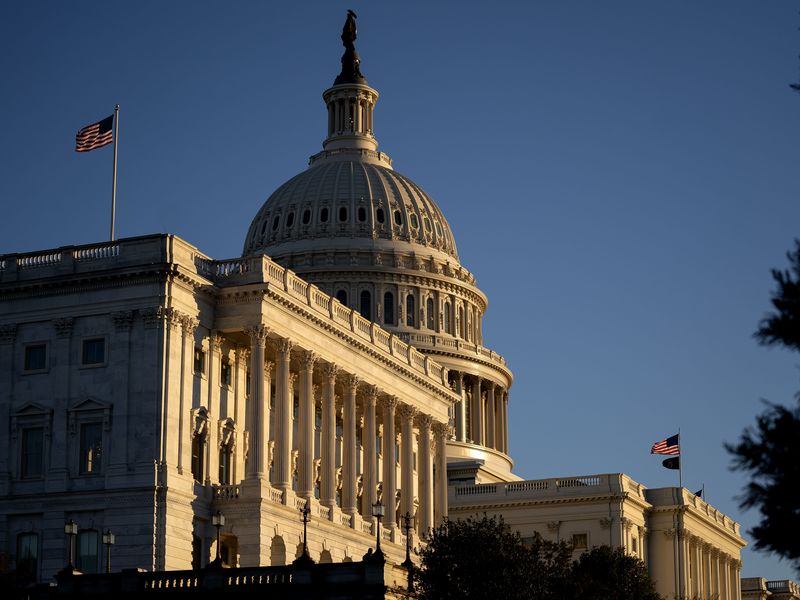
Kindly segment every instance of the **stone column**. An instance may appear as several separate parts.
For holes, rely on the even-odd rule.
[[[265,353],[266,341],[270,330],[262,325],[258,325],[245,330],[251,339],[250,360],[250,392],[249,413],[246,419],[246,426],[249,433],[249,456],[247,466],[247,478],[264,478],[266,461],[265,454],[268,437],[269,421],[268,417],[269,405],[269,389],[264,377]]]
[[[382,502],[385,508],[385,515],[384,526],[392,531],[396,526],[396,458],[395,412],[398,402],[397,397],[385,397],[383,401],[383,484]]]
[[[357,511],[356,434],[356,395],[360,379],[351,373],[345,377],[345,391],[343,403],[343,435],[342,486],[342,511],[347,514],[354,515]]]
[[[314,497],[314,467],[313,463],[314,455],[313,434],[314,430],[315,408],[313,389],[313,377],[314,365],[318,357],[313,351],[302,351],[301,356],[300,385],[300,398],[298,418],[298,496],[308,499]]]
[[[495,391],[496,383],[487,380],[486,421],[486,441],[485,445],[490,448],[496,448],[496,412]]]
[[[291,466],[291,445],[293,402],[290,381],[290,364],[291,350],[294,344],[288,339],[283,338],[278,341],[276,352],[276,391],[275,414],[275,442],[273,464],[273,487],[283,491],[290,490],[292,481]]]
[[[209,341],[207,377],[208,393],[207,407],[209,416],[211,420],[208,432],[208,442],[205,447],[206,453],[206,464],[208,468],[206,476],[206,485],[218,478],[219,464],[219,449],[218,428],[216,424],[220,414],[219,407],[219,400],[220,392],[217,378],[221,359],[221,346],[223,338],[213,331]]]
[[[509,391],[505,390],[502,398],[503,414],[503,420],[502,424],[503,432],[503,451],[505,454],[509,454],[509,446],[508,423],[508,392]]]
[[[364,519],[371,522],[373,518],[372,513],[372,506],[377,500],[377,467],[376,444],[376,406],[378,394],[378,389],[372,385],[368,390],[363,402],[364,424],[364,429],[362,437],[364,452],[363,479],[363,486],[361,514]]]
[[[474,376],[472,386],[472,409],[471,413],[472,429],[472,440],[474,444],[483,445],[484,441],[482,416],[483,412],[481,394],[481,377]]]
[[[434,525],[433,478],[433,465],[431,451],[431,428],[433,421],[429,415],[421,414],[418,420],[419,428],[418,453],[419,464],[418,468],[419,486],[419,507],[417,523],[419,534],[425,538]]]
[[[336,450],[335,446],[336,438],[335,391],[336,377],[339,369],[334,363],[327,363],[322,367],[323,381],[322,404],[321,482],[321,492],[320,503],[324,506],[331,507],[335,505],[336,493]]]
[[[466,442],[466,412],[464,388],[464,376],[463,372],[457,372],[455,382],[455,392],[459,395],[460,399],[456,406],[456,438],[458,442]]]
[[[436,450],[435,496],[435,523],[439,524],[447,517],[448,511],[448,485],[446,459],[446,439],[448,431],[447,424],[437,422],[432,425]]]
[[[415,408],[409,405],[401,404],[398,409],[401,421],[401,501],[400,510],[401,518],[407,514],[414,516],[414,506],[413,502],[414,498],[414,453],[413,449],[414,437],[413,424],[414,418],[417,412]]]

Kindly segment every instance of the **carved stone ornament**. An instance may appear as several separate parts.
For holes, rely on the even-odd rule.
[[[57,338],[68,338],[71,334],[73,329],[74,323],[74,319],[70,317],[66,317],[53,320],[53,325],[56,331]]]
[[[431,427],[433,423],[433,418],[429,415],[424,413],[420,413],[417,421],[420,431],[426,431],[430,432]]]
[[[561,521],[551,521],[546,523],[546,526],[548,530],[552,532],[556,532],[560,529]]]
[[[143,318],[145,328],[150,329],[155,328],[158,324],[159,321],[160,307],[153,307],[149,308],[143,309],[140,313]]]
[[[347,373],[344,377],[344,383],[345,387],[349,390],[355,391],[362,380],[356,375],[351,373]]]
[[[279,355],[283,355],[280,357],[289,360],[291,351],[295,344],[291,340],[287,338],[280,338],[276,344],[276,348]]]
[[[133,310],[128,310],[126,311],[118,311],[111,313],[111,318],[117,331],[129,331],[131,328],[133,320]]]
[[[610,528],[612,523],[612,519],[610,518],[605,517],[598,520],[602,528],[606,529]]]
[[[245,328],[245,332],[250,338],[252,343],[254,344],[258,343],[265,344],[271,330],[267,327],[262,324],[258,324],[253,326]]]
[[[386,396],[381,399],[381,404],[384,409],[389,409],[393,411],[396,409],[399,402],[398,398],[394,396]]]
[[[264,366],[264,374],[266,378],[271,379],[275,368],[275,363],[271,361],[265,361]]]
[[[224,337],[215,333],[209,337],[209,349],[214,352],[219,352],[221,348],[222,344],[225,339]]]
[[[339,367],[334,363],[323,363],[320,369],[323,377],[328,380],[336,378],[339,371]]]
[[[436,438],[444,440],[448,434],[449,430],[449,426],[447,424],[443,423],[437,421],[432,424],[432,430]]]
[[[0,343],[13,343],[16,336],[17,324],[13,323],[6,324],[0,325]]]
[[[302,352],[300,357],[301,367],[304,370],[312,370],[315,364],[319,357],[318,353],[308,350]]]
[[[402,420],[407,420],[412,421],[418,412],[416,408],[410,405],[401,403],[398,407],[397,411]]]
[[[185,316],[181,321],[183,329],[183,334],[185,337],[189,337],[193,336],[199,325],[199,321],[197,319],[187,316]]]
[[[242,346],[237,346],[235,349],[235,354],[236,360],[242,364],[246,364],[249,360],[250,356],[250,349],[246,347]]]

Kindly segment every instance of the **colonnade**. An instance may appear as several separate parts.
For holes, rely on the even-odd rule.
[[[285,338],[271,339],[269,328],[259,325],[246,330],[251,342],[250,394],[246,427],[250,440],[246,474],[248,478],[269,478],[271,487],[282,491],[285,504],[293,488],[292,451],[297,450],[296,496],[310,500],[315,498],[315,460],[319,461],[319,504],[331,508],[337,506],[338,472],[341,467],[341,491],[339,507],[345,515],[360,514],[365,521],[372,521],[372,506],[379,498],[386,508],[385,528],[397,528],[399,515],[416,514],[416,525],[420,533],[426,532],[447,515],[447,477],[445,443],[449,427],[444,423],[436,422],[412,403],[386,393],[360,377]],[[321,418],[319,456],[315,455],[315,426],[317,407],[314,380],[321,381],[319,400]],[[341,409],[341,465],[337,460],[337,413]],[[274,380],[274,431],[269,431],[273,375]],[[294,385],[300,394],[297,417],[293,423]],[[379,462],[378,449],[379,419],[382,427],[381,443],[382,473],[378,474]],[[275,364],[266,361],[268,339],[275,353]],[[270,439],[274,442],[271,471],[267,449]],[[358,432],[362,439],[363,459],[358,461]],[[400,477],[398,492],[396,456],[399,449]],[[343,393],[338,407],[336,389],[337,381]],[[292,356],[299,367],[297,374],[291,372]],[[359,476],[363,485],[360,504],[358,489]],[[398,421],[401,440],[397,441]],[[415,444],[418,451],[415,466]]]
[[[508,391],[491,380],[481,378],[480,376],[451,371],[455,391],[463,399],[455,406],[455,435],[457,441],[473,443],[508,454]]]
[[[705,541],[702,537],[687,533],[684,537],[684,546],[688,560],[685,561],[688,572],[685,578],[687,595],[692,598],[705,599],[734,600],[741,597],[740,586],[740,576],[741,562]]]
[[[350,89],[339,92],[326,100],[328,109],[328,136],[345,133],[356,133],[364,135],[372,135],[373,129],[373,113],[376,97],[367,92],[355,93]]]

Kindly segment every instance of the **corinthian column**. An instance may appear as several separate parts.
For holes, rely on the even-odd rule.
[[[378,395],[378,389],[374,386],[369,386],[363,403],[364,427],[362,438],[364,452],[362,504],[361,511],[362,517],[369,522],[373,521],[372,510],[372,505],[377,502],[377,467],[376,444],[376,406]]]
[[[419,480],[419,508],[417,521],[420,535],[425,536],[434,527],[433,486],[433,465],[431,453],[431,433],[432,419],[429,415],[421,414],[418,420],[419,426],[418,454],[419,458],[418,476]]]
[[[437,422],[433,424],[432,428],[434,435],[436,451],[435,480],[435,523],[440,523],[447,517],[448,511],[448,486],[446,452],[446,440],[448,429],[446,424]]]
[[[335,505],[336,491],[336,446],[335,386],[338,368],[335,364],[329,363],[322,366],[323,382],[322,413],[321,473],[321,494],[320,503],[324,506],[331,507]]]
[[[490,448],[496,448],[496,428],[495,419],[496,413],[495,390],[495,383],[487,380],[487,390],[486,413],[487,420],[485,433],[486,439],[485,445]]]
[[[481,378],[477,376],[473,377],[472,392],[472,409],[471,413],[472,429],[472,442],[479,445],[484,445],[483,422],[483,410],[481,394]]]
[[[414,494],[414,486],[413,481],[414,468],[413,461],[414,457],[413,448],[414,435],[413,430],[413,424],[414,418],[417,412],[415,408],[405,404],[401,404],[398,409],[401,421],[401,508],[400,510],[401,516],[408,514],[413,516],[414,512],[413,504]]]
[[[356,375],[348,374],[345,378],[345,390],[343,406],[343,450],[342,471],[343,475],[342,482],[342,512],[353,515],[357,512],[356,449],[356,394],[360,380]]]
[[[313,379],[314,365],[318,357],[313,351],[304,351],[301,355],[300,388],[300,398],[298,420],[298,441],[299,459],[298,496],[308,499],[314,496],[314,429],[315,407],[313,388]]]
[[[291,446],[292,424],[293,402],[290,383],[290,364],[291,350],[294,344],[288,339],[283,338],[278,341],[276,355],[276,391],[275,414],[275,446],[273,464],[273,487],[285,491],[291,489]]]
[[[396,458],[395,412],[398,402],[397,397],[388,397],[383,399],[383,471],[382,502],[385,508],[385,528],[392,530],[396,527]]]
[[[466,412],[464,388],[464,376],[463,372],[457,372],[455,381],[456,391],[460,399],[456,405],[456,438],[458,442],[466,442]]]
[[[269,406],[269,390],[265,383],[265,353],[266,341],[270,330],[261,324],[245,330],[251,339],[250,361],[250,394],[249,413],[246,418],[246,425],[249,432],[249,454],[247,466],[247,477],[263,478],[265,474],[265,452],[268,436],[269,420],[268,416]]]

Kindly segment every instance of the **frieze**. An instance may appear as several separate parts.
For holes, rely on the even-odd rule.
[[[6,324],[0,325],[0,343],[4,343],[6,344],[11,343],[15,340],[17,328],[17,324],[15,323]]]
[[[71,317],[64,317],[66,318],[53,319],[53,326],[56,331],[57,337],[62,339],[70,337],[74,326],[74,319]]]
[[[126,311],[117,311],[111,313],[111,318],[116,330],[119,331],[129,331],[131,328],[133,320],[133,310],[128,310]]]

